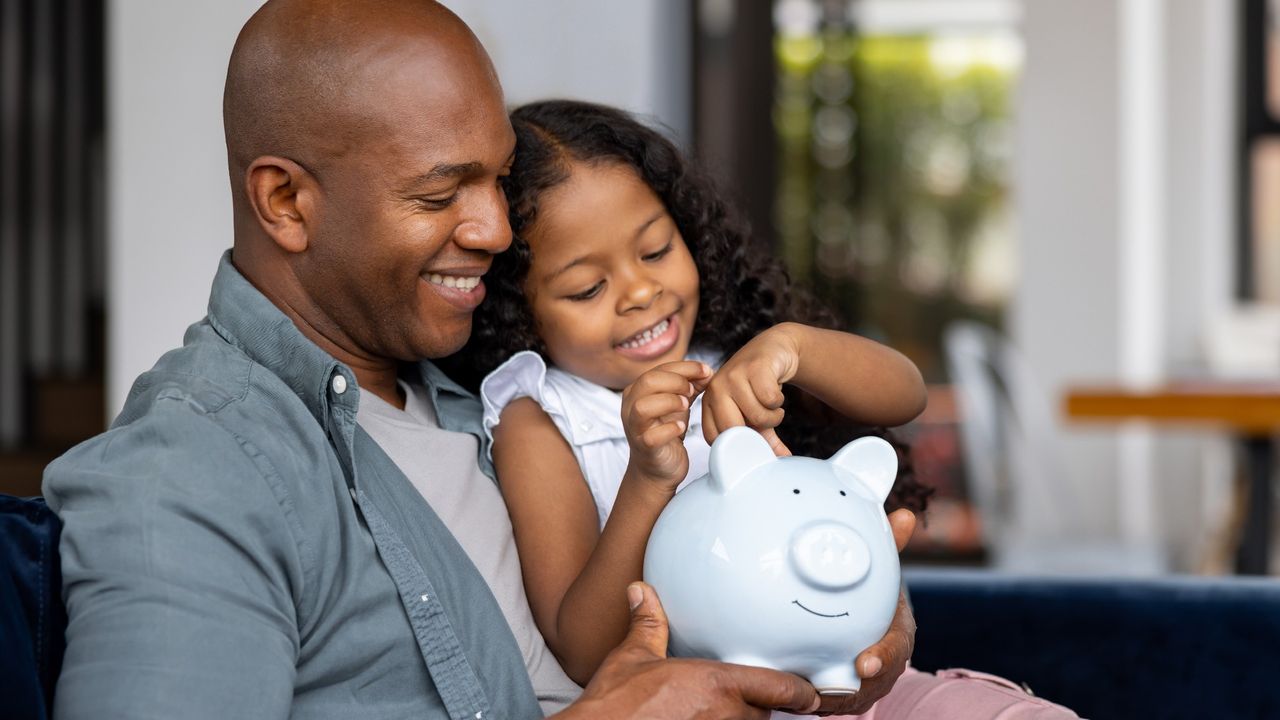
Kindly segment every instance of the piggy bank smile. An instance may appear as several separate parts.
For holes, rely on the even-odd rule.
[[[806,606],[797,599],[792,601],[792,603],[810,614],[825,618],[836,618],[847,617],[850,615],[847,611],[835,614],[829,614],[816,611]]]

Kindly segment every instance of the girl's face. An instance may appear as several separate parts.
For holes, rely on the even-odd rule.
[[[537,328],[553,364],[570,373],[611,389],[622,389],[647,370],[659,364],[685,358],[698,309],[699,277],[693,258],[661,201],[631,168],[617,164],[573,164],[568,178],[542,196],[536,221],[525,237],[531,248],[531,263],[525,286]]]

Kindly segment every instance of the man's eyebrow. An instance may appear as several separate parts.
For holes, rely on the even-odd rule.
[[[463,163],[444,163],[437,165],[427,172],[417,175],[405,182],[402,191],[406,194],[410,194],[422,186],[442,181],[455,179],[478,173],[483,170],[483,164],[475,161]],[[504,167],[510,166],[514,160],[515,151],[514,147],[504,162]]]
[[[404,192],[412,192],[422,186],[445,180],[450,180],[474,174],[483,169],[483,165],[478,162],[468,162],[464,163],[444,163],[435,166],[428,171],[413,177],[404,183],[403,188]]]

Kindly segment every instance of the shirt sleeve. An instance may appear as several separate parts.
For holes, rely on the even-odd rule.
[[[54,716],[61,720],[110,717],[149,718],[286,718],[290,714],[299,644],[294,596],[303,583],[302,563],[289,516],[259,452],[184,399],[162,399],[142,418],[76,448],[46,469],[44,493],[64,524],[60,545],[65,599],[68,611],[67,649],[57,689]]]
[[[499,424],[502,412],[508,404],[521,397],[530,397],[551,416],[554,423],[565,433],[563,411],[554,401],[554,397],[546,391],[547,364],[536,352],[523,351],[513,356],[486,377],[480,386],[480,394],[483,405],[483,419],[485,455],[492,461],[493,429]]]

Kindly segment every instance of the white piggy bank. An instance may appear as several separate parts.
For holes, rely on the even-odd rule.
[[[794,457],[777,458],[760,434],[741,426],[722,433],[712,445],[708,475],[692,482],[674,497],[655,524],[645,555],[644,576],[657,592],[670,622],[670,650],[674,655],[701,657],[792,672],[807,678],[824,693],[855,693],[861,684],[852,664],[858,653],[883,638],[895,613],[900,585],[900,567],[894,539],[883,506],[897,473],[897,454],[886,441],[869,437],[853,441],[828,460]]]

